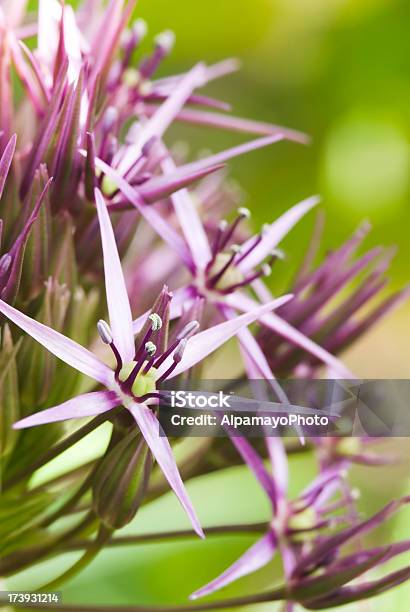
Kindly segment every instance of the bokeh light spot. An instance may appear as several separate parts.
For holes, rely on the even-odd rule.
[[[323,163],[323,172],[324,190],[330,203],[334,203],[343,212],[350,215],[353,210],[360,216],[368,215],[372,218],[384,218],[392,216],[405,204],[408,193],[409,148],[405,134],[397,123],[384,113],[366,110],[349,114],[340,120],[330,131],[324,148]]]

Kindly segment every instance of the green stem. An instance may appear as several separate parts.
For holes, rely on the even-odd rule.
[[[110,419],[111,414],[105,413],[96,417],[63,440],[37,459],[36,461],[22,471],[3,481],[3,490],[9,489],[15,486],[25,479],[33,474],[33,472],[42,467],[101,425],[101,424]]]
[[[84,555],[70,568],[58,577],[47,583],[38,589],[39,592],[50,591],[54,590],[66,581],[74,577],[92,562],[104,546],[107,541],[111,537],[113,530],[109,529],[101,525],[99,531],[95,540],[89,544],[89,546]]]
[[[106,546],[111,547],[138,544],[168,540],[190,538],[198,537],[192,530],[180,530],[178,531],[151,533],[132,536],[119,536],[111,539],[106,542]],[[217,535],[223,536],[229,534],[246,534],[261,533],[266,532],[268,525],[265,521],[260,523],[256,523],[232,525],[224,525],[209,527],[204,530],[206,536]],[[66,545],[65,550],[72,551],[86,549],[93,546],[93,542],[86,540],[75,540]]]

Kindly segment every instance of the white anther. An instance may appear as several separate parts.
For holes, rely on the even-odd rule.
[[[264,263],[261,268],[262,272],[264,276],[268,276],[271,274],[272,270],[271,266],[269,265],[270,264]]]
[[[251,216],[251,212],[248,208],[244,207],[239,207],[237,211],[239,215],[247,219],[249,219]]]
[[[133,23],[132,28],[132,30],[136,36],[139,42],[147,34],[148,28],[146,21],[143,19],[138,19]]]
[[[361,497],[361,493],[360,489],[356,488],[353,488],[351,491],[351,497],[353,500],[357,500]]]
[[[155,354],[157,349],[156,345],[152,342],[147,342],[145,345],[145,350],[149,357],[151,357]]]
[[[110,345],[113,341],[113,338],[111,330],[108,324],[103,320],[99,320],[97,324],[97,329],[103,343]]]
[[[284,251],[281,249],[273,249],[271,253],[271,255],[279,259],[284,260],[286,256]]]
[[[162,320],[160,316],[156,313],[151,313],[148,318],[150,319],[152,323],[151,327],[152,331],[157,331],[161,329],[162,327]]]
[[[199,326],[200,326],[198,321],[194,320],[185,325],[183,329],[181,331],[177,336],[177,340],[187,339],[187,338],[191,336],[198,330]]]
[[[174,45],[175,41],[175,33],[171,30],[167,30],[162,32],[155,37],[154,41],[157,46],[162,48],[165,53],[169,53],[172,49]]]

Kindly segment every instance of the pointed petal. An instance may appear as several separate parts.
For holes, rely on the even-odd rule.
[[[255,150],[271,145],[284,139],[282,134],[279,133],[274,135],[265,137],[248,142],[242,144],[228,149],[221,152],[185,165],[179,169],[184,169],[185,172],[197,172],[211,166],[224,163],[231,159]]]
[[[101,414],[121,404],[121,401],[114,392],[104,391],[99,391],[80,395],[57,406],[36,413],[17,422],[13,426],[14,429],[19,429],[67,420],[94,416]]]
[[[260,539],[252,546],[234,563],[218,577],[192,594],[189,599],[196,599],[210,594],[226,586],[234,581],[259,569],[265,565],[273,558],[277,545],[275,535],[271,532],[269,532]]]
[[[231,436],[231,440],[240,455],[262,487],[275,509],[277,504],[275,485],[273,479],[266,469],[264,464],[261,458],[246,438],[237,436]],[[229,434],[231,432],[227,429]]]
[[[240,69],[240,62],[235,58],[229,58],[208,66],[204,66],[204,84],[208,83],[213,80],[217,79],[237,71]],[[186,74],[177,74],[171,76],[160,78],[152,82],[155,90],[159,88],[169,94],[174,90],[175,86]]]
[[[186,172],[183,168],[174,170],[174,172],[164,176],[156,176],[148,180],[139,187],[136,190],[146,203],[153,203],[169,196],[174,193],[178,192],[189,185],[205,177],[206,176],[223,168],[224,164],[216,164],[195,170]]]
[[[0,160],[0,199],[2,195],[7,177],[12,161],[16,145],[17,137],[15,133],[10,139],[7,144]]]
[[[98,168],[115,183],[120,191],[139,212],[156,232],[180,257],[190,270],[193,268],[192,259],[189,251],[185,243],[179,235],[155,209],[155,208],[144,203],[141,198],[132,186],[113,168],[97,157],[95,160],[96,167]]]
[[[265,440],[272,468],[272,475],[274,479],[277,499],[282,500],[286,498],[288,488],[289,474],[289,469],[286,452],[284,447],[284,443],[280,437],[272,436],[267,436]]]
[[[299,346],[319,359],[334,370],[337,375],[343,378],[352,380],[356,378],[344,365],[341,361],[336,358],[327,351],[278,316],[273,313],[261,315],[260,320],[262,324],[271,329],[290,342]],[[253,299],[242,293],[237,292],[226,297],[225,300],[231,306],[243,312],[250,312],[258,305]]]
[[[169,317],[171,321],[182,316],[183,307],[189,307],[193,298],[190,287],[183,287],[172,292],[172,297],[170,305],[170,310]],[[134,334],[138,334],[141,330],[151,310],[148,310],[133,321],[133,330]]]
[[[135,160],[140,156],[143,145],[154,136],[161,138],[166,130],[173,121],[175,116],[181,109],[184,105],[186,101],[195,89],[203,84],[205,76],[204,65],[198,64],[180,80],[174,91],[160,107],[145,125],[139,134],[138,139],[134,144],[129,146],[124,156],[119,163],[118,170],[121,175],[125,174],[133,164]],[[118,160],[114,159],[114,163]]]
[[[106,292],[110,323],[114,341],[124,361],[129,363],[133,359],[135,352],[134,339],[132,325],[132,316],[123,273],[113,230],[110,219],[104,199],[100,191],[96,188],[95,195],[102,242],[104,265]]]
[[[189,498],[182,480],[168,440],[165,435],[160,436],[160,426],[157,418],[153,412],[144,404],[134,402],[130,402],[127,406],[135,419],[162,472],[172,488],[189,518],[194,529],[201,538],[204,538],[204,534],[195,511]]]
[[[303,144],[308,144],[310,139],[306,134],[280,126],[237,117],[214,112],[204,111],[184,108],[175,116],[175,120],[202,126],[211,127],[244,133],[264,135],[268,135],[280,133],[287,139]],[[155,112],[156,107],[153,105],[144,105],[144,111],[151,115]]]
[[[287,211],[273,223],[269,225],[267,229],[264,233],[261,241],[243,261],[240,265],[241,271],[248,271],[252,269],[262,262],[306,213],[319,203],[320,198],[316,196],[312,196],[294,206]],[[243,253],[251,245],[253,238],[250,238],[242,247]]]
[[[255,307],[253,311],[239,316],[234,319],[221,323],[195,335],[188,342],[181,361],[172,373],[171,378],[187,370],[208,356],[236,334],[240,329],[250,324],[267,313],[285,303],[292,297],[288,295],[285,295],[265,305]],[[164,371],[172,364],[172,356],[164,362],[160,372]]]
[[[248,329],[244,326],[237,334],[248,375],[251,380],[256,380],[263,378],[270,384],[278,399],[288,405],[290,402],[280,385],[276,380],[265,356],[256,339]],[[235,311],[227,307],[220,307],[226,318],[232,319],[236,316]],[[274,296],[271,296],[268,301],[272,301]]]
[[[410,565],[373,581],[361,582],[358,584],[341,588],[322,598],[319,598],[309,602],[309,609],[324,609],[328,610],[329,608],[343,606],[350,603],[356,603],[362,600],[367,600],[384,592],[402,584],[410,579]]]
[[[107,386],[112,380],[112,372],[110,368],[100,361],[89,351],[77,343],[58,332],[30,318],[1,300],[0,301],[0,312],[22,329],[53,354],[66,363],[86,375]]]
[[[53,179],[49,179],[37,199],[30,215],[19,234],[16,238],[12,247],[9,253],[12,258],[12,263],[8,272],[8,278],[6,283],[0,294],[1,298],[8,302],[14,303],[18,290],[22,271],[22,267],[27,241],[33,225],[37,219],[44,198]]]
[[[384,508],[368,519],[353,526],[345,529],[332,536],[326,537],[309,552],[300,556],[297,565],[295,566],[293,575],[298,576],[303,575],[309,567],[318,563],[333,550],[338,548],[353,538],[359,537],[381,525],[387,520],[405,504],[410,503],[410,496],[402,499],[393,501],[386,505]]]
[[[211,257],[211,250],[207,236],[194,202],[188,190],[184,189],[172,195],[171,200],[186,241],[189,246],[194,264],[199,269],[204,269]],[[171,158],[168,158],[163,161],[162,166],[163,170],[168,173],[174,171],[176,167]]]

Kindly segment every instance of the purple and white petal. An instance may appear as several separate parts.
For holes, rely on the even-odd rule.
[[[226,586],[234,581],[259,569],[268,563],[273,557],[276,551],[277,543],[275,536],[272,532],[268,532],[244,553],[241,557],[219,576],[205,586],[194,592],[189,599],[197,599],[210,594]]]
[[[111,384],[112,380],[112,370],[102,362],[89,351],[76,342],[49,327],[30,318],[1,300],[0,301],[0,312],[36,340],[57,357],[69,365],[86,375],[105,385]]]
[[[130,401],[127,406],[135,419],[145,440],[148,445],[165,477],[178,498],[188,517],[195,531],[201,538],[205,537],[197,515],[189,498],[182,480],[168,440],[165,435],[160,436],[160,425],[158,420],[154,413],[144,404]]]
[[[145,204],[137,192],[117,171],[96,156],[95,164],[101,171],[115,183],[121,192],[146,220],[154,231],[176,252],[189,269],[193,270],[192,258],[189,250],[185,242],[179,235],[156,210],[155,207]]]
[[[7,177],[12,161],[15,150],[17,139],[16,134],[13,134],[6,146],[1,157],[0,162],[0,199],[4,189],[4,187]]]
[[[14,429],[21,429],[51,423],[73,419],[89,417],[99,415],[120,405],[121,401],[114,392],[108,391],[98,391],[80,395],[61,404],[34,414],[18,421],[13,426]]]
[[[187,173],[197,172],[206,168],[220,164],[222,164],[231,159],[255,150],[277,143],[284,139],[283,135],[279,133],[271,136],[268,136],[248,142],[242,144],[201,159],[197,161],[184,165],[180,169]]]
[[[136,189],[139,194],[146,203],[153,203],[166,198],[175,193],[179,192],[190,185],[223,168],[224,164],[215,164],[191,171],[186,171],[184,167],[178,169],[174,166],[174,170],[167,175],[154,176],[153,178],[149,179]]]
[[[245,272],[253,269],[263,261],[289,232],[304,215],[320,202],[319,196],[312,196],[289,209],[278,219],[267,227],[263,234],[261,241],[244,260],[240,263],[239,267]],[[254,239],[250,238],[242,247],[243,253],[249,248]]]
[[[181,361],[172,373],[170,377],[176,376],[192,367],[204,359],[220,347],[231,338],[236,335],[239,330],[259,319],[265,313],[269,312],[287,302],[293,296],[285,295],[269,303],[262,306],[257,305],[251,312],[239,316],[234,319],[221,323],[197,334],[188,341]],[[172,357],[169,357],[160,368],[160,374],[166,371],[172,363]]]
[[[208,239],[194,202],[187,189],[183,189],[173,194],[171,198],[172,203],[186,241],[189,246],[195,267],[200,270],[204,269],[211,258],[211,251]],[[176,167],[172,159],[169,157],[162,162],[162,168],[165,173],[170,173],[175,172]]]
[[[153,137],[161,138],[174,119],[176,114],[180,111],[193,91],[204,83],[205,77],[204,64],[198,64],[182,78],[173,92],[143,127],[140,132],[137,139],[133,144],[129,146],[125,154],[121,160],[114,159],[114,164],[119,161],[118,168],[120,175],[124,175],[130,168],[138,157],[141,155],[142,147]]]
[[[352,380],[356,378],[341,361],[320,346],[277,315],[273,313],[269,313],[261,316],[258,320],[264,325],[293,344],[297,345],[316,357],[322,362],[333,369],[342,378]],[[237,292],[226,296],[225,300],[227,304],[243,312],[251,312],[256,307],[258,303],[248,296],[242,293]]]
[[[272,504],[273,508],[276,508],[277,502],[275,485],[272,477],[267,471],[261,458],[246,438],[238,436],[231,435],[231,440],[233,444],[264,490]],[[233,433],[229,427],[226,427],[228,433]]]
[[[267,436],[265,440],[272,468],[272,476],[274,480],[277,499],[279,503],[285,499],[287,494],[289,477],[288,461],[282,438],[275,436]]]
[[[310,140],[306,134],[284,127],[271,124],[228,115],[220,113],[184,108],[175,116],[175,120],[206,127],[212,127],[237,132],[263,135],[282,134],[284,138],[303,144],[308,144]],[[150,115],[154,114],[156,110],[156,106],[152,105],[144,105],[144,111]]]
[[[134,356],[135,350],[131,310],[128,297],[123,273],[114,234],[109,215],[104,199],[100,191],[96,188],[95,196],[102,243],[105,278],[106,294],[111,329],[116,346],[119,351],[124,362],[131,362]]]

